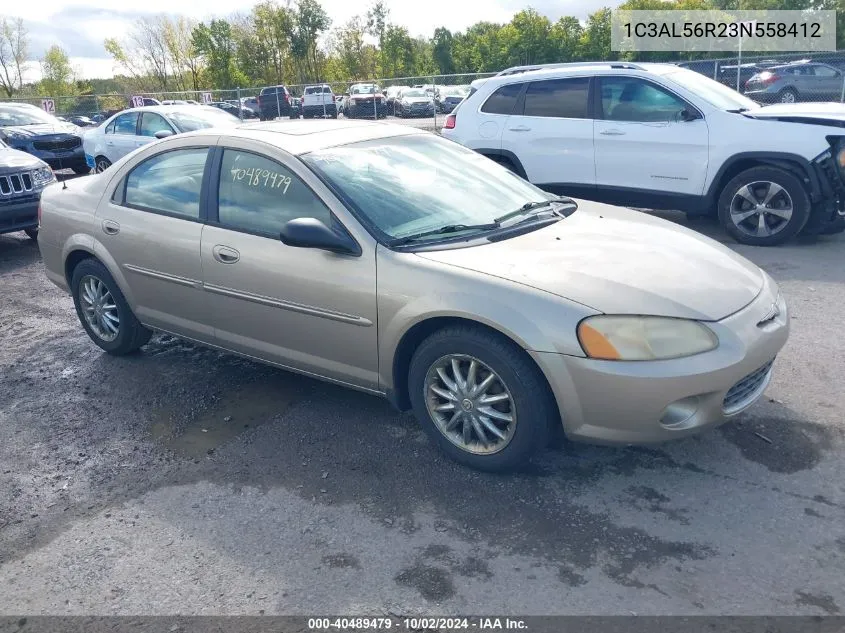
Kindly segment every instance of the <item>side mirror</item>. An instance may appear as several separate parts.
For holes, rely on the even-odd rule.
[[[684,108],[679,114],[680,121],[685,122],[690,122],[701,118],[700,114],[696,111]]]
[[[289,221],[282,227],[280,238],[283,243],[291,247],[308,248],[314,248],[341,254],[359,255],[361,251],[357,243],[348,235],[332,230],[318,219],[305,217],[306,218],[297,218]]]
[[[161,139],[166,138],[173,135],[173,131],[169,130],[159,130],[159,131],[154,134],[156,135],[154,135],[156,139]]]

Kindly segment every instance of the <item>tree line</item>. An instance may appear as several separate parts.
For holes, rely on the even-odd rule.
[[[438,27],[430,37],[413,37],[405,26],[393,23],[384,0],[375,0],[365,13],[335,26],[318,0],[292,0],[285,5],[268,0],[255,4],[248,13],[237,13],[202,23],[183,16],[158,15],[137,20],[125,39],[107,38],[103,46],[114,61],[116,76],[109,80],[81,80],[64,50],[54,45],[40,61],[42,78],[36,85],[25,85],[24,77],[29,51],[29,39],[21,19],[0,18],[0,88],[10,97],[27,93],[54,96],[138,92],[191,91],[282,84],[298,84],[397,77],[422,77],[444,74],[470,74],[496,71],[514,65],[570,61],[619,59],[621,55],[611,50],[611,10],[605,7],[589,15],[585,21],[567,15],[554,22],[528,7],[504,24],[481,21],[460,32]],[[837,9],[837,43],[845,43],[845,0],[627,0],[619,9],[724,9],[779,9]],[[640,53],[624,53],[624,60],[671,61],[706,57],[699,53]]]

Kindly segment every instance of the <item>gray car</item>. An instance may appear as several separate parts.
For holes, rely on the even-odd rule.
[[[283,368],[385,397],[399,409],[411,409],[442,450],[467,465],[486,470],[515,469],[543,447],[556,427],[572,439],[606,443],[652,442],[682,437],[722,423],[759,400],[770,379],[775,358],[787,339],[790,315],[775,283],[764,271],[721,244],[672,223],[624,208],[554,197],[479,154],[430,133],[399,125],[330,120],[315,122],[262,123],[172,136],[137,150],[105,172],[44,191],[39,245],[48,278],[72,295],[82,326],[97,345],[115,356],[139,350],[156,329]]]
[[[745,95],[761,103],[792,103],[800,101],[840,101],[843,93],[843,75],[842,71],[827,64],[814,62],[797,62],[789,64],[775,66],[754,74],[745,84]]]

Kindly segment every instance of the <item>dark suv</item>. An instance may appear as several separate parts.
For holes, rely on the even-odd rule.
[[[24,230],[30,238],[36,239],[38,228],[38,208],[41,190],[56,179],[51,168],[42,160],[24,152],[9,147],[0,140],[0,234]]]
[[[289,117],[291,113],[291,96],[286,87],[281,85],[262,88],[258,97],[259,113],[261,121],[273,120],[277,117]]]

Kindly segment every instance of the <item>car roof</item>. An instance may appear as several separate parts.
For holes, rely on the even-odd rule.
[[[115,114],[123,114],[129,112],[155,112],[165,114],[176,112],[196,112],[198,108],[201,109],[210,109],[212,106],[200,105],[196,105],[184,103],[179,104],[176,103],[172,104],[145,106],[125,109],[118,112]],[[190,109],[189,109],[184,106],[190,106]]]
[[[494,88],[508,84],[541,79],[550,79],[575,75],[582,75],[586,72],[593,74],[615,74],[622,73],[640,76],[644,73],[659,75],[680,72],[694,73],[694,71],[673,64],[614,62],[592,62],[561,64],[552,64],[510,74],[502,74],[484,79],[475,80],[471,85],[479,90],[482,86]]]
[[[311,121],[275,121],[247,123],[229,128],[209,128],[181,134],[173,138],[184,138],[188,136],[203,136],[215,138],[221,136],[257,140],[277,147],[293,155],[299,155],[322,149],[382,138],[429,134],[414,127],[388,123],[362,120],[330,119]]]

